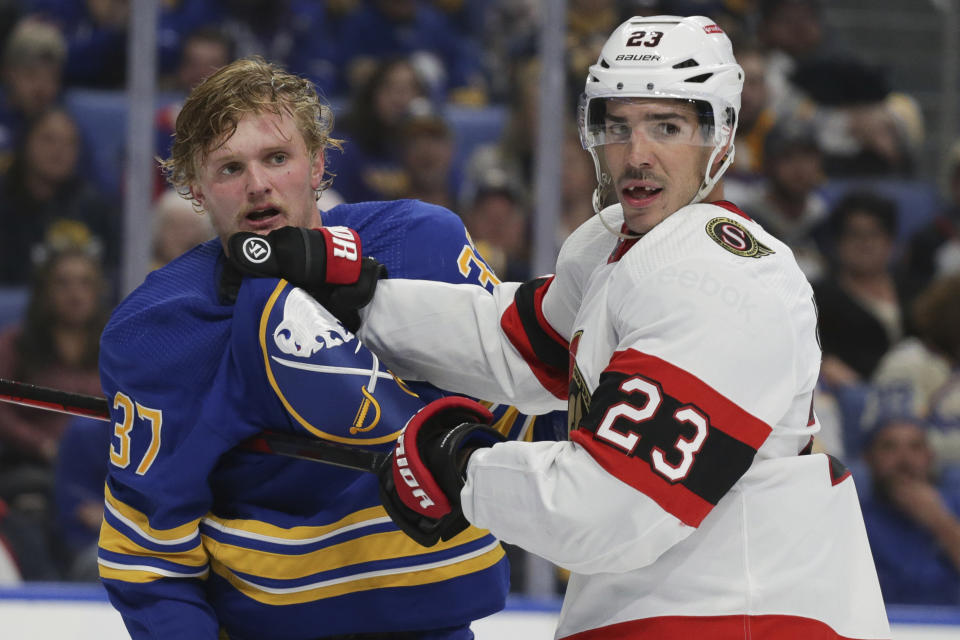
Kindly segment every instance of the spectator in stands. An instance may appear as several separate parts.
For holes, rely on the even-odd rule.
[[[768,135],[776,122],[776,115],[770,103],[770,95],[767,79],[767,62],[765,53],[758,47],[744,46],[737,48],[736,57],[744,72],[744,84],[741,96],[741,106],[735,141],[736,152],[734,162],[724,176],[725,187],[730,188],[734,182],[750,185],[763,180],[764,170],[764,146]],[[731,197],[734,202],[738,201]]]
[[[199,244],[214,237],[215,233],[207,216],[194,210],[191,203],[174,190],[168,189],[156,202],[153,218],[152,253],[152,268],[159,268]]]
[[[476,180],[492,167],[499,167],[518,177],[525,190],[529,192],[533,185],[535,140],[537,131],[540,64],[536,59],[518,60],[511,70],[511,87],[507,121],[500,138],[496,143],[482,145],[473,151],[468,159],[465,180],[469,182]]]
[[[837,55],[835,39],[825,37],[826,27],[823,21],[821,0],[758,0],[759,21],[757,27],[757,38],[767,57],[767,77],[771,104],[778,118],[799,115],[810,115],[810,105],[803,95],[792,82],[791,77],[798,67],[807,62],[823,56],[829,58]]]
[[[886,69],[849,55],[841,58],[820,57],[799,67],[791,76],[792,82],[814,102],[816,113],[809,119],[817,127],[818,141],[824,154],[824,170],[829,177],[910,177],[914,172],[917,151],[923,140],[923,119],[916,101],[907,95],[892,91]]]
[[[343,93],[346,88],[338,83],[335,55],[339,47],[341,27],[333,28],[332,19],[336,8],[326,6],[334,3],[318,2],[314,0],[213,0],[223,13],[218,25],[236,45],[235,57],[261,56],[313,81],[321,93],[328,96]],[[386,35],[372,31],[359,36],[365,40],[378,40]]]
[[[501,168],[493,167],[485,171],[464,195],[462,218],[477,250],[502,281],[524,281],[531,277],[528,253],[526,200],[524,190],[515,177]]]
[[[126,77],[127,29],[130,17],[130,0],[24,0],[25,11],[57,24],[69,44],[65,68],[65,81],[67,85],[107,89],[123,89]],[[214,0],[182,0],[178,2],[161,2],[158,20],[158,55],[161,72],[166,73],[175,66],[182,36],[203,25],[217,21],[221,14]]]
[[[930,397],[927,419],[933,429],[931,436],[942,461],[960,465],[960,273],[955,273],[938,279],[923,291],[915,304],[914,317],[918,332],[927,347],[950,364],[951,376]]]
[[[71,454],[58,456],[55,468],[54,491],[55,522],[54,531],[66,579],[81,581],[98,581],[97,542],[102,522],[104,505],[103,488],[108,469],[108,456],[104,454],[109,450],[113,427],[109,422],[85,418],[75,418],[70,421],[61,438],[61,449]]]
[[[78,164],[81,151],[81,142],[76,123],[65,109],[56,106],[33,120],[16,151],[10,168],[0,181],[0,224],[3,228],[0,282],[6,285],[26,285],[31,271],[31,251],[45,242],[99,243],[109,271],[115,270],[117,262],[119,217],[114,206],[100,194],[92,184],[78,175]]]
[[[827,204],[817,191],[823,180],[821,154],[812,129],[802,121],[782,120],[769,132],[764,143],[764,180],[751,185],[731,182],[726,193],[727,197],[777,237],[786,243],[794,251],[798,264],[810,281],[824,276],[827,264],[814,237],[817,227],[826,219],[828,212]]]
[[[163,158],[169,157],[172,144],[175,121],[187,93],[206,76],[235,58],[235,48],[233,40],[221,29],[213,27],[203,27],[191,33],[184,39],[176,70],[163,82],[167,85],[167,91],[176,94],[176,99],[158,109],[155,116],[156,156]],[[155,196],[159,197],[166,189],[166,180],[158,165],[155,186]]]
[[[907,314],[915,289],[893,275],[892,262],[897,221],[896,204],[888,199],[870,194],[854,192],[844,197],[831,213],[828,225],[829,240],[834,252],[831,274],[813,284],[819,311],[819,328],[823,352],[822,375],[829,384],[842,385],[869,380],[882,356],[905,335],[910,333]]]
[[[427,102],[428,89],[408,58],[396,58],[378,64],[358,87],[351,99],[350,106],[340,122],[342,129],[337,136],[346,139],[343,152],[330,154],[331,173],[336,176],[333,185],[346,202],[395,199],[407,190],[406,178],[401,164],[400,129],[414,102]]]
[[[918,337],[905,339],[896,345],[881,361],[871,382],[875,391],[868,400],[863,419],[865,424],[873,424],[879,415],[892,412],[906,413],[924,418],[930,427],[929,437],[941,463],[955,465],[960,464],[960,274],[952,274],[938,279],[923,289],[914,302],[912,310],[913,323]]]
[[[2,91],[0,95],[0,171],[6,171],[12,160],[12,154],[30,120],[34,118],[55,104],[60,96],[62,71],[66,53],[66,43],[57,28],[52,25],[33,19],[24,19],[15,26],[3,50]]]
[[[957,140],[951,148],[948,156],[946,170],[946,180],[947,204],[938,216],[914,235],[905,254],[905,266],[913,277],[922,282],[928,282],[935,277],[960,272],[960,140]]]
[[[569,95],[575,100],[579,95],[584,75],[589,66],[595,63],[608,36],[623,21],[619,14],[616,0],[570,0],[567,4],[565,43],[567,62],[566,71],[567,75],[566,85]]]
[[[537,0],[493,0],[486,9],[483,34],[484,57],[489,86],[490,102],[498,104],[507,104],[513,97],[510,70],[520,61],[535,55],[536,51],[541,5]]]
[[[561,209],[560,223],[557,229],[557,252],[567,236],[583,223],[594,215],[592,203],[593,193],[596,183],[595,171],[589,153],[583,149],[577,129],[573,127],[566,130],[563,148],[563,162],[560,188],[561,192]]]
[[[72,392],[101,395],[97,362],[100,334],[110,311],[106,303],[106,286],[99,260],[89,246],[68,245],[63,247],[48,247],[46,257],[36,271],[24,319],[20,324],[9,327],[0,334],[0,377]],[[31,467],[49,470],[56,457],[60,438],[69,418],[63,414],[9,404],[0,404],[0,468]]]
[[[428,109],[424,111],[417,111],[415,102],[415,109],[405,120],[400,129],[400,138],[402,165],[406,175],[407,187],[403,196],[442,206],[456,211],[456,192],[459,181],[452,169],[452,163],[455,153],[455,141],[450,126],[440,114]]]
[[[370,61],[402,56],[415,60],[425,78],[434,101],[445,101],[478,106],[486,103],[486,81],[482,73],[480,49],[475,42],[460,32],[444,15],[425,3],[414,0],[370,0],[345,17],[339,28],[339,65],[347,87],[357,86],[352,80],[358,67],[369,65]]]
[[[885,417],[869,433],[864,456],[872,481],[872,490],[861,493],[862,511],[884,598],[886,603],[960,605],[960,492],[939,482],[934,474],[935,458],[928,441],[926,424],[916,419],[901,417]]]

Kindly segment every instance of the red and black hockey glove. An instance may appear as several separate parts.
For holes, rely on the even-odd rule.
[[[379,471],[381,500],[388,514],[397,526],[422,546],[432,546],[440,540],[449,540],[469,526],[462,513],[459,496],[465,481],[466,462],[476,448],[491,446],[506,439],[499,432],[491,428],[492,414],[482,405],[468,398],[451,396],[430,403],[417,412],[408,422],[396,443],[394,451]]]
[[[339,319],[350,330],[355,332],[360,326],[359,309],[369,303],[373,296],[377,282],[387,276],[385,267],[374,259],[362,257],[360,239],[355,231],[346,227],[327,227],[316,229],[296,227],[282,227],[264,235],[240,231],[228,239],[229,256],[231,263],[244,273],[257,276],[282,278],[305,290]]]

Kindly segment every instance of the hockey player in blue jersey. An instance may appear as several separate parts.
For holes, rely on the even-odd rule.
[[[223,242],[238,230],[265,234],[280,227],[323,228],[332,247],[325,268],[358,276],[360,252],[375,256],[396,276],[493,285],[496,277],[477,255],[459,219],[447,210],[413,201],[343,205],[321,219],[314,200],[326,185],[323,153],[338,142],[330,138],[333,117],[309,83],[257,58],[230,63],[192,90],[178,118],[172,156],[164,165],[171,183],[208,214],[219,236],[153,273],[118,306],[101,338],[101,379],[114,419],[99,557],[101,579],[133,638],[257,639],[410,638],[456,640],[472,638],[469,622],[502,609],[508,586],[508,566],[501,546],[487,531],[471,528],[430,548],[418,545],[395,527],[380,504],[376,476],[310,462],[244,451],[238,444],[262,430],[270,429],[388,452],[407,420],[433,398],[397,379],[323,306],[284,279],[240,279],[226,262]],[[509,409],[496,426],[513,437],[530,439],[530,420]],[[357,235],[333,225],[348,224]],[[472,419],[486,419],[471,407]]]

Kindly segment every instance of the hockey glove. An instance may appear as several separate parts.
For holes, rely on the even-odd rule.
[[[432,546],[440,540],[449,540],[470,526],[462,514],[459,496],[465,481],[465,471],[468,458],[476,448],[487,447],[506,439],[489,425],[493,418],[491,413],[479,403],[465,397],[449,396],[426,405],[409,420],[397,441],[393,452],[379,471],[381,500],[389,516],[402,531],[423,546]]]
[[[326,227],[318,229],[309,229],[298,227],[281,227],[264,236],[249,232],[238,232],[228,239],[230,261],[244,273],[257,276],[282,278],[303,289],[330,311],[351,331],[356,332],[360,326],[359,309],[369,303],[373,296],[378,280],[387,276],[385,267],[374,259],[362,257],[360,239],[354,230],[344,227]]]

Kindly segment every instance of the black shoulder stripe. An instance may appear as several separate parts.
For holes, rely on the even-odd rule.
[[[514,300],[523,329],[536,356],[543,363],[566,372],[569,366],[569,358],[568,345],[559,342],[547,332],[538,319],[537,308],[538,291],[549,282],[550,278],[544,277],[528,281],[522,284],[515,293]]]
[[[725,432],[722,425],[709,424],[705,440],[694,456],[688,472],[680,481],[664,480],[684,485],[689,491],[715,506],[751,465],[757,450]],[[638,422],[624,416],[614,421],[613,428],[620,433],[639,435],[636,447],[627,455],[644,461],[656,470],[651,457],[651,452],[655,447],[661,451],[667,464],[675,466],[682,462],[684,456],[677,448],[678,439],[693,440],[697,431],[693,425],[675,420],[677,411],[692,404],[682,402],[667,394],[658,383],[650,381],[660,389],[661,403],[655,415]],[[620,406],[649,402],[645,395],[625,393],[620,387],[623,382],[631,377],[622,373],[609,371],[602,374],[590,402],[590,409],[579,425],[583,430],[595,434],[610,410]],[[710,415],[702,406],[699,412],[710,422]]]

